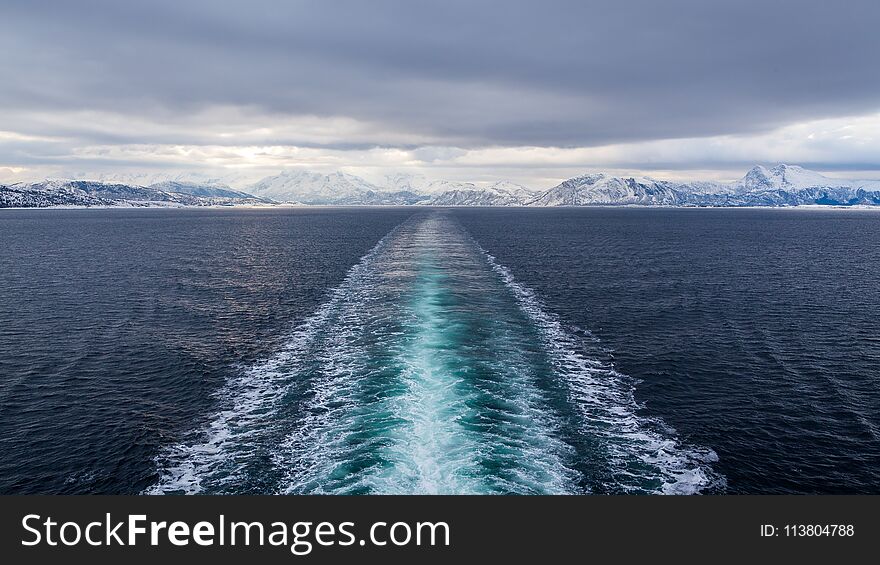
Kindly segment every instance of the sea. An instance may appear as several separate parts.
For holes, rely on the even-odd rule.
[[[0,494],[749,494],[880,493],[880,211],[823,209],[508,208],[305,208],[0,210]]]

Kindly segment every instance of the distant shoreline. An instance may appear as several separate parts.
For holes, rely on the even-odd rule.
[[[557,206],[512,206],[490,205],[481,206],[473,205],[429,205],[419,204],[405,205],[311,204],[280,203],[276,204],[252,205],[170,206],[155,205],[147,206],[85,206],[69,205],[34,207],[0,207],[0,211],[7,210],[173,210],[233,210],[237,209],[268,210],[292,208],[299,209],[382,209],[386,208],[441,209],[522,209],[542,210],[565,209],[632,209],[655,210],[787,210],[791,211],[802,210],[814,211],[829,210],[854,211],[880,211],[880,205],[856,205],[850,206],[818,204],[808,204],[793,206],[654,206],[634,204],[609,205]]]

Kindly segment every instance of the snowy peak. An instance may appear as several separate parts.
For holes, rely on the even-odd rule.
[[[530,201],[537,196],[540,192],[524,186],[507,180],[503,180],[494,183],[488,186],[487,190],[508,194],[512,195],[524,204]]]
[[[609,176],[604,173],[593,173],[569,179],[537,196],[530,204],[534,206],[573,206],[596,205],[675,205],[680,203],[680,197],[673,183],[643,178]]]
[[[383,189],[390,192],[397,191],[409,191],[426,195],[438,195],[448,191],[461,190],[478,190],[478,186],[471,182],[440,180],[429,179],[423,175],[419,174],[403,173],[393,173],[385,176],[381,185]],[[504,184],[507,181],[501,181],[492,186]]]
[[[771,167],[755,166],[738,182],[727,184],[704,181],[690,182],[675,182],[636,177],[617,177],[601,173],[588,174],[570,179],[543,193],[529,204],[538,206],[609,206],[628,205],[651,206],[791,206],[820,204],[843,206],[880,204],[880,183],[873,181],[854,181],[830,178],[798,166],[781,164]]]
[[[383,188],[391,192],[405,191],[416,192],[426,192],[425,188],[431,183],[424,175],[398,172],[385,175],[381,184]]]
[[[419,174],[399,173],[386,175],[378,186],[358,176],[340,172],[327,174],[301,170],[287,170],[273,176],[267,177],[247,188],[249,193],[283,202],[300,202],[306,204],[374,205],[391,204],[411,204],[420,203],[442,205],[519,205],[534,197],[535,193],[524,187],[505,181],[499,182],[483,189],[472,183],[442,180],[430,180]]]
[[[606,174],[601,172],[597,173],[590,173],[576,177],[575,177],[564,182],[568,183],[584,185],[592,185],[609,178],[613,178]]]
[[[478,188],[474,186],[473,188],[463,189],[454,189],[445,191],[430,198],[425,203],[430,205],[445,206],[520,206],[524,203],[513,195],[506,192],[495,190]]]
[[[161,187],[149,187],[119,183],[83,180],[49,179],[44,181],[14,184],[9,186],[0,186],[0,207],[98,206],[173,206],[258,205],[271,204],[268,200],[256,198],[250,195],[230,190],[217,189],[210,187],[188,187],[171,184]]]
[[[267,177],[248,187],[247,191],[252,194],[283,202],[301,202],[307,204],[328,204],[343,200],[359,197],[372,192],[378,192],[380,188],[359,177],[338,171],[333,173],[327,174],[304,170],[286,170],[276,175]]]
[[[743,178],[740,182],[741,191],[745,192],[779,190],[791,191],[819,187],[848,187],[853,185],[852,181],[830,178],[816,172],[793,165],[780,164],[770,168],[759,165],[752,168]]]
[[[445,192],[456,191],[462,191],[477,190],[477,186],[475,184],[468,182],[464,182],[441,180],[433,180],[428,182],[421,187],[421,192],[428,194],[441,194]]]
[[[454,206],[521,206],[532,200],[537,193],[523,186],[507,181],[499,181],[486,187],[479,187],[471,183],[445,183],[441,185],[446,189],[430,198],[426,203],[433,205]]]
[[[170,181],[165,181],[150,185],[150,188],[160,191],[167,192],[171,192],[201,197],[216,197],[238,199],[255,199],[256,197],[247,193],[231,189],[227,185],[219,183],[215,184],[192,182]],[[261,199],[267,202],[271,202],[267,199]]]
[[[831,178],[798,166],[780,164],[770,167],[756,165],[738,181],[727,183],[707,181],[670,181],[641,177],[616,176],[605,173],[589,173],[566,180],[548,190],[536,191],[506,180],[485,185],[459,181],[430,180],[422,176],[403,173],[388,175],[377,185],[357,176],[341,172],[328,173],[289,169],[263,179],[242,192],[219,182],[167,180],[146,186],[139,184],[60,179],[0,186],[0,207],[20,206],[31,207],[64,205],[101,206],[132,205],[262,205],[277,202],[297,202],[307,204],[356,205],[521,206],[717,206],[880,205],[880,181],[862,181]]]

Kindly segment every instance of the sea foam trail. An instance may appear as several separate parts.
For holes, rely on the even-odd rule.
[[[267,361],[243,370],[230,379],[216,394],[224,408],[215,414],[204,429],[200,429],[180,443],[171,446],[158,456],[156,461],[160,476],[159,481],[144,492],[150,494],[179,493],[193,494],[205,492],[240,492],[252,486],[258,492],[268,492],[266,484],[251,485],[246,475],[249,470],[249,463],[256,459],[264,459],[271,451],[271,445],[258,440],[267,433],[277,429],[284,399],[301,384],[292,380],[296,373],[292,368],[302,368],[322,361],[331,366],[336,360],[318,355],[310,360],[309,355],[315,352],[316,342],[325,328],[344,311],[351,308],[352,290],[365,286],[364,279],[370,277],[370,265],[395,235],[399,227],[387,234],[350,269],[342,283],[332,291],[328,300],[295,330],[281,351]],[[344,340],[344,336],[337,333],[337,338]]]
[[[695,492],[712,482],[712,451],[683,448],[675,438],[637,416],[631,381],[580,352],[577,339],[544,310],[534,293],[520,284],[443,211],[413,216],[386,236],[350,272],[325,304],[293,333],[283,350],[268,361],[238,373],[218,394],[225,408],[213,416],[211,423],[158,458],[161,480],[148,492],[402,493],[462,493]]]
[[[602,488],[610,492],[680,494],[695,494],[708,487],[723,485],[723,479],[710,465],[718,460],[717,454],[709,448],[684,447],[661,422],[638,416],[639,405],[634,398],[634,381],[606,364],[581,353],[580,338],[566,331],[556,316],[547,312],[534,291],[516,281],[508,268],[499,264],[493,256],[481,248],[488,262],[506,284],[541,335],[543,344],[557,375],[568,387],[571,404],[580,416],[580,435],[595,440],[604,452],[609,481]]]
[[[286,492],[359,493],[520,493],[575,492],[575,473],[564,464],[570,448],[558,440],[538,389],[526,371],[507,365],[489,369],[485,361],[498,353],[487,341],[495,331],[485,319],[492,290],[498,290],[496,281],[469,240],[444,217],[430,216],[406,226],[372,267],[382,282],[365,289],[372,302],[360,304],[360,312],[366,316],[369,338],[357,358],[369,360],[369,366],[355,371],[326,370],[315,396],[305,409],[310,415],[307,423],[294,429],[275,462],[288,470]],[[334,357],[346,358],[340,343],[327,344]],[[506,308],[516,318],[508,324],[521,323],[518,311]]]

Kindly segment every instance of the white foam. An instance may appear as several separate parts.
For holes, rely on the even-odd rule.
[[[470,241],[450,231],[450,225],[433,217],[416,223],[389,243],[385,256],[373,264],[375,280],[365,280],[365,287],[351,290],[350,320],[335,329],[335,338],[324,345],[332,363],[325,369],[307,409],[309,416],[295,427],[277,456],[277,465],[288,467],[285,492],[466,494],[501,492],[573,492],[573,474],[559,458],[569,448],[553,436],[550,419],[535,407],[538,394],[526,377],[517,378],[510,369],[508,390],[518,387],[510,402],[523,417],[517,431],[523,438],[494,436],[469,429],[461,424],[465,418],[480,419],[474,408],[479,403],[479,392],[456,371],[458,343],[446,341],[446,334],[455,332],[458,321],[437,304],[451,291],[442,262],[472,250]],[[362,388],[376,373],[362,363],[370,354],[358,345],[358,334],[371,319],[356,319],[372,310],[364,301],[390,286],[390,280],[404,281],[405,296],[384,295],[377,314],[383,324],[399,324],[400,330],[384,336],[369,336],[386,351],[397,391],[384,391],[381,399],[369,398]],[[519,457],[506,478],[493,475],[481,465],[490,451],[505,442]],[[366,457],[374,463],[352,471],[353,462]],[[364,431],[384,426],[375,437],[363,438]]]
[[[577,338],[565,330],[556,316],[548,313],[532,290],[516,281],[509,269],[498,263],[494,256],[480,248],[489,263],[516,297],[521,307],[541,333],[544,345],[560,377],[564,378],[573,404],[580,413],[583,433],[602,437],[609,453],[617,488],[625,492],[644,491],[667,494],[695,494],[706,488],[723,484],[723,479],[709,465],[718,460],[716,453],[708,448],[684,447],[676,438],[663,435],[657,430],[659,424],[636,414],[640,408],[634,397],[634,387],[631,379],[598,360],[588,358],[579,352],[581,348]],[[633,469],[632,460],[640,461],[646,465],[647,469]],[[655,478],[659,479],[657,488],[644,488]]]
[[[161,477],[157,483],[146,490],[145,494],[183,493],[194,494],[204,492],[204,482],[208,480],[223,485],[235,483],[241,470],[229,462],[253,454],[247,439],[261,430],[262,426],[271,426],[280,401],[286,396],[292,383],[290,367],[299,363],[316,337],[318,331],[324,328],[330,318],[349,295],[349,291],[368,270],[370,264],[396,232],[396,228],[388,233],[350,269],[340,286],[333,290],[328,301],[296,329],[280,352],[265,362],[241,371],[227,381],[216,394],[220,403],[227,407],[216,413],[205,427],[195,433],[195,437],[167,448],[155,459]]]

